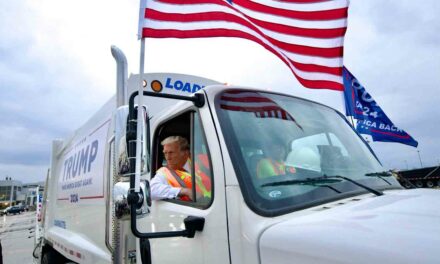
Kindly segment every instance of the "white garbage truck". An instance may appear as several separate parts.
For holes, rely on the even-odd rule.
[[[33,253],[35,263],[172,263],[247,264],[318,263],[439,263],[437,252],[440,242],[440,191],[428,189],[404,189],[383,167],[367,143],[359,136],[341,113],[324,105],[289,95],[251,88],[233,86],[190,75],[159,73],[127,76],[125,56],[118,48],[111,47],[118,66],[117,94],[69,138],[53,141],[51,163]],[[190,146],[189,171],[194,183],[202,173],[209,196],[197,196],[197,184],[192,184],[193,200],[169,199],[151,201],[149,182],[160,167],[167,166],[160,141],[176,135],[186,138]],[[263,163],[278,163],[273,176],[259,173]],[[144,97],[142,107],[136,105],[138,96]],[[143,89],[140,96],[138,89],[143,81]],[[281,146],[274,152],[274,145]]]

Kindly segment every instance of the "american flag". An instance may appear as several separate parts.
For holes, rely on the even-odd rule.
[[[342,72],[343,60],[343,43],[347,25],[348,0],[236,0],[230,1],[214,0],[141,0],[141,5],[139,23],[139,38],[172,38],[223,37],[234,37],[247,39],[256,42],[280,58],[290,69],[302,85],[308,88],[319,89],[343,90]]]
[[[291,121],[293,121],[301,130],[302,128],[291,115],[274,101],[267,97],[256,92],[233,91],[229,91],[222,94],[220,101],[220,107],[223,109],[233,111],[249,112],[253,113],[258,118],[276,118]]]

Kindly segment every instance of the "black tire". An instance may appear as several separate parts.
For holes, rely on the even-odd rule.
[[[406,189],[409,189],[413,186],[408,182],[404,182],[403,185]]]
[[[423,184],[424,185],[422,181],[421,180],[417,180],[415,183],[416,187],[419,188],[423,188]]]
[[[41,264],[61,264],[65,262],[63,257],[57,252],[52,249],[48,249],[50,250],[45,251],[43,255],[41,260]]]
[[[433,182],[430,180],[426,182],[426,186],[429,188],[433,188],[435,186],[434,182]]]

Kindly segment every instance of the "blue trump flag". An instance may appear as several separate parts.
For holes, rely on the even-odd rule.
[[[353,118],[357,119],[357,123],[356,130],[361,134],[367,134],[372,136],[373,141],[390,142],[396,142],[416,147],[418,146],[418,142],[413,139],[410,135],[403,130],[395,126],[372,97],[351,73],[344,66],[343,68],[344,96],[347,116],[353,116]]]

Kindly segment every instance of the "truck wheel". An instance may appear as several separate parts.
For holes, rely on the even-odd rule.
[[[412,187],[410,183],[408,182],[404,182],[403,185],[406,189],[410,189]]]
[[[41,264],[57,264],[64,263],[63,257],[58,253],[51,249],[44,253],[41,262]]]
[[[423,186],[423,182],[419,180],[415,182],[416,187],[418,188],[422,188]]]
[[[434,187],[434,183],[433,182],[429,180],[429,181],[426,182],[426,184],[428,188],[433,188]]]

